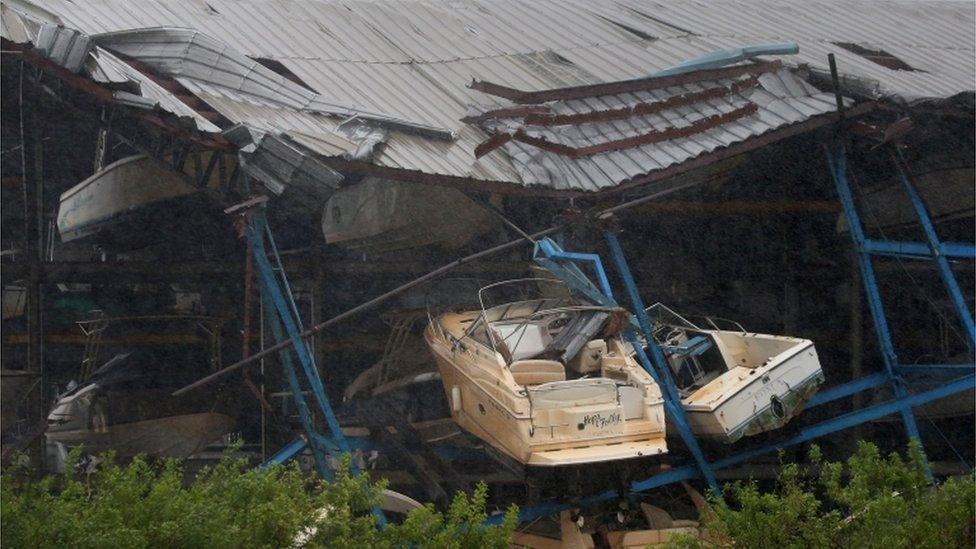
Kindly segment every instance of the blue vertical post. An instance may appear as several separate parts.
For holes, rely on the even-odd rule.
[[[898,362],[873,266],[869,252],[864,249],[865,236],[855,204],[854,198],[847,179],[847,163],[845,146],[840,140],[835,140],[827,145],[827,160],[849,228],[849,232],[852,238],[875,330],[882,352],[885,369],[893,388],[896,398],[904,398],[908,394],[903,382],[895,373]],[[914,438],[921,442],[920,435],[914,415],[910,407],[905,407],[900,412],[909,438]]]
[[[661,388],[667,409],[684,442],[691,453],[703,477],[715,495],[722,495],[719,486],[710,465],[706,459],[690,427],[682,405],[680,393],[675,384],[663,353],[653,338],[653,328],[616,235],[606,230],[605,235],[611,254],[631,302],[637,320],[645,339],[645,345],[650,351],[650,361],[641,344],[631,330],[628,336],[640,361],[649,372],[657,371],[655,378]]]
[[[893,153],[893,157],[901,183],[912,204],[921,225],[933,258],[937,266],[943,282],[949,294],[961,323],[968,334],[970,350],[976,347],[976,329],[972,315],[966,303],[960,288],[942,248],[942,244],[936,232],[930,217],[921,199],[911,181],[903,159]]]
[[[280,353],[280,358],[303,427],[306,433],[306,442],[311,450],[316,467],[320,475],[327,480],[333,480],[333,473],[326,459],[324,449],[318,439],[314,435],[315,431],[312,416],[296,373],[292,360],[291,354],[288,349],[283,349]],[[262,291],[262,300],[265,308],[269,313],[269,324],[275,341],[282,341],[286,338],[283,333],[278,313],[267,292]]]
[[[267,294],[289,337],[293,342],[293,348],[317,403],[340,450],[345,453],[351,452],[349,446],[343,435],[337,418],[334,413],[320,377],[315,367],[307,346],[300,336],[292,310],[280,288],[264,249],[262,236],[264,231],[265,218],[262,213],[258,212],[252,215],[252,225],[249,229],[248,238],[254,248],[254,258],[262,285],[262,292]]]
[[[262,299],[271,319],[272,334],[277,342],[284,341],[286,337],[293,341],[292,349],[301,365],[304,376],[332,434],[331,439],[342,453],[351,453],[351,448],[341,429],[308,348],[300,334],[297,313],[287,281],[283,274],[280,284],[268,259],[264,245],[265,234],[270,235],[263,211],[254,211],[250,216],[247,233],[248,243],[251,247],[261,286]],[[311,449],[319,473],[328,481],[334,478],[325,456],[323,437],[315,430],[311,414],[302,390],[302,385],[294,367],[289,349],[283,349],[280,355],[307,437],[307,443]],[[371,510],[381,528],[386,525],[385,515],[378,506]],[[276,247],[274,251],[276,262],[280,265]],[[288,300],[281,288],[282,284],[288,294]],[[352,472],[356,472],[355,464]]]

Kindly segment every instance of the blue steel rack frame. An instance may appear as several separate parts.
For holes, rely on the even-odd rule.
[[[941,242],[922,201],[915,190],[903,159],[893,153],[899,180],[911,201],[926,238],[926,243],[866,239],[847,177],[846,145],[837,140],[826,144],[827,162],[849,227],[877,337],[882,349],[884,370],[819,392],[805,406],[810,409],[883,385],[891,385],[894,399],[843,414],[800,429],[792,435],[776,442],[742,450],[732,455],[711,461],[703,454],[693,435],[682,428],[683,409],[662,355],[650,336],[652,328],[616,235],[606,231],[605,236],[613,260],[626,289],[651,356],[650,360],[635,337],[631,340],[642,364],[662,386],[666,407],[694,458],[694,463],[678,466],[630,485],[627,492],[636,493],[701,476],[714,491],[717,487],[714,471],[737,465],[763,455],[812,440],[896,413],[901,415],[909,438],[920,438],[912,408],[976,387],[976,364],[942,364],[908,365],[899,364],[889,328],[872,262],[872,256],[894,256],[935,261],[958,316],[969,338],[970,352],[974,349],[973,319],[947,259],[976,259],[976,245]],[[566,252],[540,241],[536,248],[536,260],[562,278],[586,295],[591,295],[596,287],[581,280],[582,272],[574,264],[570,273],[565,263],[571,261],[594,264],[607,303],[614,303],[599,255]],[[627,493],[612,490],[571,503],[549,502],[521,509],[520,520],[527,521],[567,510],[625,497]],[[908,393],[903,375],[921,375],[943,378],[944,382],[926,391]],[[487,523],[500,523],[501,515],[488,518]]]
[[[307,344],[299,335],[302,331],[301,320],[271,232],[262,207],[247,212],[247,244],[253,252],[263,306],[268,318],[268,325],[277,344],[290,338],[294,345],[280,351],[279,356],[305,435],[288,444],[267,460],[263,466],[282,463],[297,455],[307,447],[311,450],[316,469],[320,476],[327,481],[334,480],[334,473],[327,458],[327,454],[349,454],[353,450],[342,431]],[[330,435],[323,434],[316,428],[313,414],[305,395],[306,391],[310,393],[329,429]],[[385,517],[380,508],[374,508],[373,513],[381,527],[386,524]],[[265,244],[266,239],[277,267],[272,266]],[[301,369],[296,370],[293,358],[297,359]]]
[[[926,243],[882,241],[865,237],[847,178],[846,147],[838,141],[827,144],[827,161],[849,226],[883,358],[885,370],[817,393],[807,404],[808,409],[887,384],[893,387],[895,398],[805,427],[787,438],[712,461],[703,452],[687,423],[678,393],[663,355],[651,336],[653,328],[616,235],[606,231],[605,238],[637,320],[626,333],[642,365],[661,386],[666,409],[693,457],[693,463],[682,465],[629,485],[630,494],[701,476],[715,493],[720,493],[714,472],[780,449],[802,443],[898,412],[910,438],[919,438],[912,408],[976,387],[976,367],[972,364],[899,365],[871,260],[871,256],[893,256],[934,261],[969,338],[970,351],[974,348],[973,319],[949,265],[948,258],[976,259],[975,245],[941,242],[902,162],[895,158],[901,184],[911,200],[926,237]],[[360,443],[344,437],[308,348],[300,336],[300,321],[262,209],[250,212],[247,235],[248,244],[253,250],[263,302],[274,338],[279,342],[290,339],[295,343],[292,349],[283,349],[279,355],[306,434],[277,452],[267,463],[281,463],[310,447],[318,473],[328,480],[334,477],[326,456],[330,453],[348,453]],[[601,303],[617,305],[601,259],[597,254],[566,252],[547,239],[537,242],[535,260],[569,282],[576,289]],[[574,507],[581,507],[627,495],[613,490],[572,503],[554,502],[522,508],[520,520],[529,520]],[[959,376],[929,390],[909,395],[903,375]],[[318,432],[304,390],[307,386],[332,435]],[[593,284],[577,264],[593,266],[599,284]],[[267,238],[278,268],[272,266],[264,243]],[[386,523],[380,510],[375,510],[381,525]],[[488,518],[489,523],[500,521],[500,516]],[[295,369],[293,358],[297,359],[301,368]],[[638,329],[643,337],[644,346],[637,336]]]

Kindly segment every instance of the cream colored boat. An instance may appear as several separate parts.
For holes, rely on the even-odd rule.
[[[666,453],[663,401],[657,384],[631,357],[632,350],[619,334],[627,322],[624,310],[591,305],[573,298],[555,297],[516,300],[485,308],[485,292],[515,285],[552,284],[551,280],[526,279],[489,285],[479,292],[480,310],[448,313],[432,318],[424,336],[437,362],[453,419],[464,429],[522,463],[534,466],[558,466],[653,456]]]
[[[742,438],[782,427],[793,417],[798,414],[824,381],[824,376],[813,342],[805,339],[748,332],[736,323],[733,330],[721,330],[714,319],[706,318],[696,324],[661,304],[656,304],[648,309],[655,326],[654,337],[666,356],[682,395],[682,404],[692,429],[698,437],[732,443]]]

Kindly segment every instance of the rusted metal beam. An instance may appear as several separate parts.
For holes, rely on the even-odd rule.
[[[531,113],[524,117],[524,124],[546,126],[569,125],[625,119],[633,117],[653,114],[666,110],[714,99],[727,97],[755,87],[758,83],[758,78],[754,76],[734,83],[729,86],[719,86],[706,89],[702,91],[676,95],[661,101],[653,102],[641,102],[629,107],[606,110],[597,110],[584,113],[561,115]]]
[[[487,111],[479,115],[465,117],[460,120],[467,123],[476,123],[485,120],[495,118],[522,118],[534,114],[546,114],[552,112],[548,107],[540,105],[525,105],[521,106],[505,107]]]
[[[522,127],[505,139],[506,134],[499,134],[480,144],[476,149],[476,155],[480,157],[512,140],[522,142],[553,153],[575,158],[585,157],[600,153],[637,147],[643,145],[690,136],[753,114],[759,110],[755,103],[748,104],[729,112],[704,118],[684,127],[675,127],[664,130],[648,132],[627,138],[609,141],[585,147],[574,147],[529,135]]]
[[[836,122],[836,113],[828,113],[776,130],[746,140],[699,156],[693,159],[659,170],[635,177],[601,193],[602,197],[629,191],[642,186],[661,181],[702,168],[711,164],[765,147],[773,143],[815,130]],[[848,108],[845,115],[848,119],[871,112],[879,108],[878,102],[867,102]]]
[[[61,82],[84,93],[99,102],[108,103],[116,103],[113,91],[83,76],[76,74],[45,58],[34,49],[10,42],[4,39],[3,44],[4,49],[20,51],[22,59],[40,71],[56,78]],[[166,120],[156,113],[137,109],[126,109],[128,114],[160,129],[184,141],[188,141],[208,149],[232,150],[236,147],[220,135],[215,134],[208,137],[196,135],[173,122]],[[66,101],[54,91],[48,88],[51,93],[61,101]],[[41,84],[34,77],[34,83]]]
[[[429,173],[413,170],[383,166],[340,158],[321,158],[322,162],[342,173],[381,177],[410,183],[439,185],[466,190],[488,191],[509,195],[522,195],[542,197],[587,198],[599,199],[630,191],[642,186],[674,177],[769,145],[773,143],[815,130],[836,121],[834,112],[814,117],[802,122],[781,128],[711,152],[672,166],[635,177],[607,190],[596,192],[558,190],[539,186],[527,187],[517,183]],[[848,108],[847,116],[851,118],[863,115],[881,107],[878,102],[867,102]]]
[[[557,100],[576,99],[657,89],[706,81],[733,78],[745,75],[756,76],[764,73],[777,71],[783,67],[780,61],[768,62],[733,66],[662,77],[653,77],[623,81],[537,91],[525,91],[482,81],[475,81],[469,84],[469,88],[491,95],[505,98],[519,104],[537,104]]]
[[[593,194],[585,191],[561,190],[540,186],[527,187],[519,183],[424,172],[419,170],[390,167],[339,157],[323,157],[318,159],[324,164],[344,174],[352,174],[397,180],[402,182],[444,186],[463,190],[495,192],[501,194],[540,197],[561,197],[568,198]]]

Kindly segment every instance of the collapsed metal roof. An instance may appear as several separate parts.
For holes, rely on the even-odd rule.
[[[905,101],[948,97],[974,89],[976,46],[972,3],[935,1],[922,4],[879,0],[704,2],[681,0],[659,4],[632,0],[565,1],[543,0],[537,2],[460,0],[447,2],[363,1],[171,0],[123,1],[17,0],[3,3],[3,37],[15,42],[30,42],[54,62],[115,88],[119,101],[140,102],[192,120],[199,132],[219,131],[215,122],[145,76],[148,71],[174,80],[232,124],[247,126],[257,138],[250,141],[251,166],[258,166],[263,143],[323,162],[293,158],[292,168],[336,176],[338,166],[376,167],[384,177],[439,176],[441,182],[476,180],[497,183],[500,189],[596,192],[833,110],[831,99],[783,67],[752,73],[748,84],[726,77],[641,90],[541,102],[553,117],[637,108],[632,115],[609,120],[573,119],[571,124],[539,124],[540,117],[467,117],[510,106],[508,99],[468,85],[475,80],[529,93],[638,79],[713,50],[783,39],[798,41],[801,54],[781,61],[826,69],[826,53],[835,53],[842,72],[873,83],[873,94]],[[630,138],[632,146],[569,155],[511,138],[489,153],[478,148],[489,136],[531,136],[575,150]],[[675,98],[719,88],[730,92],[676,104]],[[326,190],[338,184],[334,176],[323,184]],[[278,187],[289,170],[279,170]]]
[[[819,91],[776,63],[747,64],[677,76],[538,92],[520,92],[491,84],[476,83],[475,88],[515,100],[515,105],[488,110],[469,119],[494,136],[475,149],[479,157],[503,150],[525,184],[564,189],[602,190],[649,172],[663,169],[697,156],[836,109],[834,97]]]

